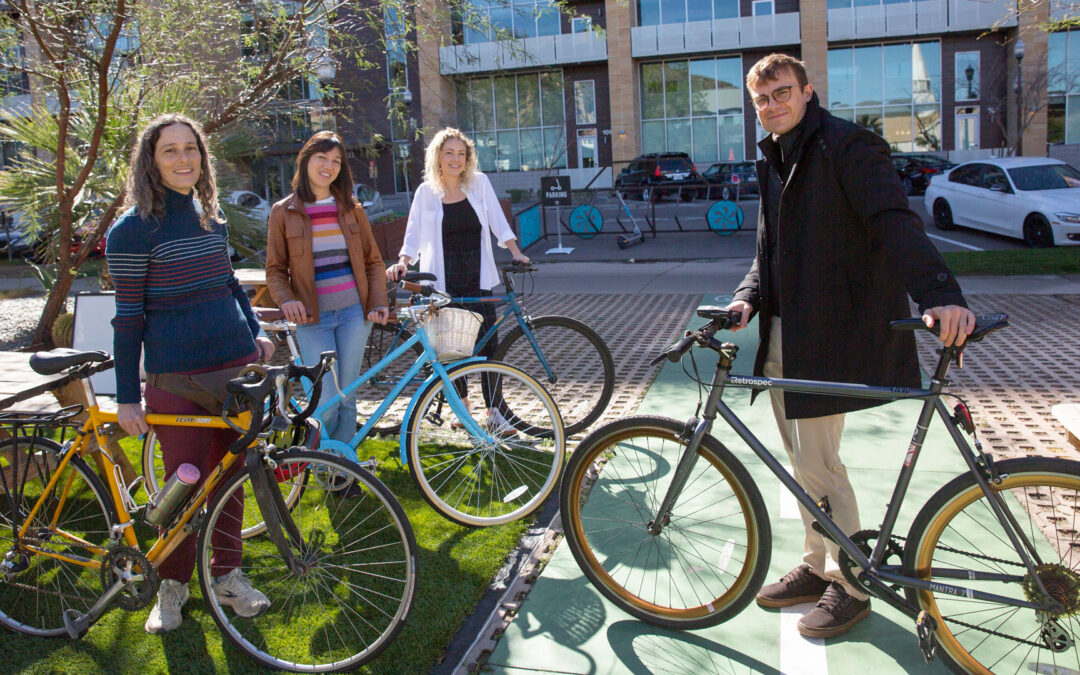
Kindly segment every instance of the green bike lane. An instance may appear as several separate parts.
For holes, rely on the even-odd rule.
[[[843,636],[827,640],[808,640],[797,633],[796,623],[811,603],[779,611],[765,610],[753,603],[730,621],[711,628],[685,632],[666,630],[637,620],[608,602],[583,576],[566,544],[559,544],[487,660],[486,672],[516,675],[527,673],[796,673],[803,674],[948,672],[939,660],[926,665],[917,644],[913,621],[880,601],[873,601],[874,613]],[[880,524],[913,431],[920,401],[903,401],[847,415],[841,453],[856,491],[863,528],[875,528]],[[712,431],[746,466],[765,499],[772,528],[772,555],[767,583],[775,580],[801,562],[803,531],[796,502],[742,441],[719,420]],[[966,468],[942,425],[935,421],[929,433],[895,532],[903,537],[919,509],[939,487]],[[679,363],[665,363],[637,412],[684,420],[695,411],[699,392]],[[723,398],[771,452],[787,464],[767,399],[761,397],[751,407],[748,391],[728,390]],[[757,326],[753,323],[746,331],[718,336],[741,346],[734,372],[748,374],[755,358]],[[695,349],[698,368],[703,379],[710,377],[716,359]],[[700,304],[725,304],[730,296],[706,293]],[[836,345],[837,359],[859,344]],[[695,317],[690,327],[702,324]]]

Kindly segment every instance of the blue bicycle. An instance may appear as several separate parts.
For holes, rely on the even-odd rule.
[[[475,357],[443,364],[425,327],[452,298],[429,287],[403,280],[399,285],[414,294],[411,304],[397,311],[400,318],[407,319],[416,331],[348,385],[334,393],[323,388],[323,401],[312,417],[317,420],[344,397],[361,390],[393,363],[400,367],[409,360],[399,358],[411,350],[418,355],[384,392],[384,397],[348,443],[324,438],[319,441],[318,449],[358,462],[356,448],[375,428],[379,421],[409,388],[401,425],[400,460],[408,469],[422,496],[435,510],[456,523],[474,527],[499,525],[527,516],[538,508],[558,484],[565,457],[565,434],[559,410],[552,396],[533,377],[507,364]],[[152,429],[144,441],[143,466],[148,491],[156,492],[162,483],[163,472],[159,446]],[[464,400],[485,401],[481,388],[489,392],[486,405],[497,413],[482,421],[473,417]],[[285,335],[289,347],[295,349],[294,324],[276,320],[267,331]],[[293,351],[293,359],[299,362],[299,351]]]

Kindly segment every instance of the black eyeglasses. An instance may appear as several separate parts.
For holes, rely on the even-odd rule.
[[[797,85],[787,85],[776,89],[770,94],[763,94],[752,98],[752,104],[755,109],[760,111],[767,108],[771,99],[777,103],[783,103],[789,100],[791,95],[792,89]]]

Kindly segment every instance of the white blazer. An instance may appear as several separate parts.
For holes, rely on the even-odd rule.
[[[399,257],[406,256],[412,261],[419,259],[419,271],[436,275],[435,287],[439,290],[446,292],[442,234],[443,208],[442,198],[445,193],[429,181],[424,181],[415,192]],[[478,171],[463,192],[476,213],[482,228],[480,288],[490,290],[501,282],[494,262],[490,233],[494,233],[501,248],[506,248],[506,242],[516,239],[488,178]]]

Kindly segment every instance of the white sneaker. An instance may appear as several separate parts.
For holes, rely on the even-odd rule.
[[[253,587],[251,581],[238,567],[225,575],[216,579],[212,586],[213,591],[220,605],[231,607],[238,616],[245,618],[252,618],[260,615],[270,607],[271,602],[264,594]]]
[[[182,621],[181,608],[189,598],[189,590],[187,585],[175,580],[166,579],[161,581],[157,595],[157,601],[144,625],[144,629],[148,633],[154,634],[173,630],[180,626]]]
[[[508,438],[517,436],[517,431],[509,421],[495,408],[490,408],[487,414],[485,428],[494,436],[501,438]]]

